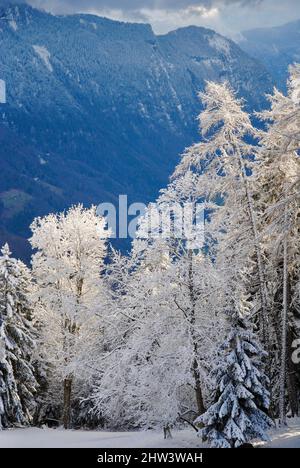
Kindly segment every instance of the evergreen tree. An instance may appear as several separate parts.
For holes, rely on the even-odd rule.
[[[1,249],[0,266],[0,384],[0,427],[5,428],[17,425],[22,425],[31,423],[34,407],[34,397],[37,387],[32,360],[32,355],[35,348],[35,333],[32,323],[32,313],[29,300],[30,286],[30,273],[26,266],[12,257],[7,244]]]
[[[267,378],[263,372],[262,358],[266,355],[260,347],[248,321],[235,313],[229,317],[230,326],[228,337],[221,348],[220,360],[213,372],[216,382],[216,389],[214,401],[205,414],[196,419],[196,423],[202,426],[202,436],[204,441],[208,441],[211,447],[220,448],[235,448],[254,439],[268,440],[265,431],[273,425],[272,420],[268,417],[267,412],[269,405],[269,393],[266,388],[267,384]]]

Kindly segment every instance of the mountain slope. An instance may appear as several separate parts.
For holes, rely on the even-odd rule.
[[[196,117],[201,108],[197,95],[207,80],[222,81],[228,79],[239,94],[249,100],[249,107],[259,109],[264,103],[264,93],[272,89],[272,79],[263,66],[243,52],[235,43],[207,29],[193,27],[180,29],[163,36],[155,36],[149,25],[122,23],[89,15],[55,16],[22,5],[8,7],[4,13],[9,20],[0,24],[0,77],[7,82],[7,104],[1,105],[2,127],[13,131],[22,155],[12,145],[7,149],[0,148],[0,168],[7,176],[0,186],[0,199],[7,198],[6,191],[17,190],[25,193],[2,218],[1,227],[6,232],[24,237],[28,235],[27,227],[33,216],[52,210],[62,209],[73,203],[97,204],[103,201],[116,201],[118,194],[128,194],[130,201],[148,201],[155,198],[160,187],[164,186],[178,159],[178,154],[197,137],[197,124]],[[17,158],[27,160],[26,184],[19,174],[13,162]]]
[[[256,29],[243,32],[239,45],[242,49],[255,58],[261,61],[273,76],[277,85],[281,89],[286,89],[286,81],[288,74],[288,66],[295,62],[300,62],[300,20],[277,27]]]

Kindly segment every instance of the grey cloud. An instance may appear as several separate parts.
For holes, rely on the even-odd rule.
[[[32,5],[49,10],[67,10],[75,12],[102,9],[117,9],[125,11],[130,11],[139,10],[144,8],[151,9],[161,9],[174,10],[187,8],[191,6],[202,6],[208,8],[221,5],[233,5],[231,4],[242,5],[257,4],[262,2],[265,0],[0,0],[0,4],[1,6],[13,3],[24,3],[26,2]]]
[[[124,2],[130,9],[135,2],[140,9],[141,5],[148,8],[175,9],[182,9],[186,8],[190,6],[203,6],[209,8],[216,6],[223,5],[237,4],[235,5],[247,5],[260,3],[265,0],[138,0],[136,1],[128,0]],[[112,2],[120,5],[120,1],[115,0]],[[103,0],[103,3],[110,3],[109,1],[107,2]],[[102,0],[99,1],[102,3]]]
[[[209,27],[234,38],[241,31],[257,27],[278,25],[300,18],[300,0],[294,0],[173,0],[23,0],[35,7],[57,14],[86,13],[93,13],[123,21],[147,22],[152,24],[155,32],[162,33],[187,25],[195,25]],[[21,4],[22,0],[0,0],[0,6],[12,2]]]

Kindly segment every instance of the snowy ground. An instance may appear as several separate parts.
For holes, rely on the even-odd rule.
[[[201,446],[201,441],[197,436],[196,432],[189,429],[172,433],[174,438],[164,441],[162,432],[149,431],[131,432],[109,432],[72,430],[68,431],[61,429],[46,429],[30,428],[28,429],[14,429],[0,432],[0,448],[8,447],[13,448],[45,448],[49,447],[54,448],[118,448],[156,448],[160,447],[171,448],[189,448]]]
[[[60,429],[46,429],[30,428],[28,429],[15,429],[0,432],[0,448],[87,448],[191,448],[204,447],[194,431],[189,429],[173,432],[173,439],[169,440],[164,440],[161,432],[148,431],[134,432],[114,432],[80,431],[67,431]],[[265,445],[259,443],[259,447],[265,446],[275,448],[300,448],[300,417],[293,420],[289,420],[287,428],[275,430],[271,435],[271,442]]]
[[[273,448],[300,448],[300,418],[296,418],[292,419],[288,419],[287,427],[274,430],[270,433],[271,442],[262,446]]]

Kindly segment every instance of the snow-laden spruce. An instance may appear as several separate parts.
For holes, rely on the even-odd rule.
[[[201,427],[205,426],[201,431],[203,440],[208,442],[211,448],[236,448],[245,443],[250,442],[255,439],[268,440],[266,432],[274,424],[267,414],[270,402],[267,387],[267,378],[263,371],[262,361],[266,354],[262,349],[252,331],[250,322],[236,313],[229,316],[229,335],[220,350],[218,363],[212,372],[216,382],[216,389],[213,403],[206,412],[194,422]]]
[[[1,250],[0,263],[0,429],[21,425],[31,424],[35,405],[35,395],[37,388],[37,382],[35,378],[32,358],[36,345],[35,341],[36,335],[32,322],[32,308],[29,297],[31,290],[31,279],[29,270],[23,263],[11,257],[10,247],[6,244]]]

